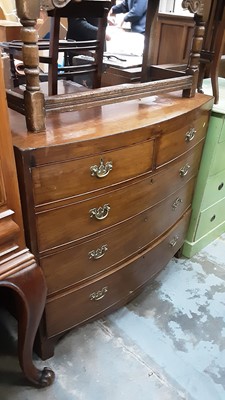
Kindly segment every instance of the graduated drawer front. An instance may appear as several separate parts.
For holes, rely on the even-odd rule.
[[[213,154],[213,158],[208,160],[209,163],[211,163],[210,172],[209,171],[210,175],[211,176],[225,170],[225,141],[216,144]]]
[[[210,176],[207,180],[206,185],[204,190],[203,201],[202,199],[201,209],[205,209],[209,207],[213,204],[221,200],[225,197],[225,167],[224,170],[216,175]]]
[[[170,231],[151,247],[151,249],[144,252],[139,256],[133,259],[131,263],[125,264],[115,271],[77,290],[72,290],[48,300],[45,308],[47,337],[51,337],[90,319],[115,307],[117,303],[121,304],[126,303],[128,299],[133,297],[136,291],[142,287],[147,281],[164,267],[175,253],[176,253],[183,243],[185,236],[189,219],[189,212]]]
[[[145,247],[171,227],[182,216],[186,209],[190,206],[195,182],[195,178],[192,178],[186,185],[164,200],[145,212],[121,224],[119,228],[110,229],[104,234],[96,238],[56,254],[41,259],[41,266],[45,275],[49,294],[94,276],[111,267],[117,263],[131,256]],[[90,258],[90,251],[101,258]],[[161,218],[162,215],[166,215],[166,218]]]
[[[34,191],[34,200],[36,205],[61,199],[100,189],[123,181],[137,176],[152,170],[153,146],[154,141],[150,140],[135,145],[96,155],[92,157],[88,157],[80,159],[72,160],[62,163],[49,164],[34,168],[32,171]],[[106,175],[100,178],[96,175],[102,175]],[[101,168],[103,171],[101,174]]]
[[[184,125],[182,127],[178,127],[174,126],[174,129],[160,137],[158,147],[156,159],[156,167],[159,167],[184,153],[194,146],[205,137],[207,128],[208,116],[207,114],[203,114],[197,120],[192,120],[193,116],[189,117],[189,121],[183,121]]]
[[[198,223],[196,233],[194,240],[196,241],[198,240],[205,235],[217,228],[217,227],[225,222],[225,198],[222,199],[222,200],[214,204],[210,207],[201,212],[200,214]]]
[[[168,196],[182,186],[197,172],[202,146],[201,142],[197,147],[195,151],[180,159],[176,162],[171,164],[168,168],[137,182],[106,194],[89,199],[82,202],[74,203],[58,208],[37,213],[36,217],[39,251],[42,252],[51,248],[75,241],[83,237],[96,233],[136,215],[142,212]],[[107,206],[104,210],[105,219],[98,220],[94,217],[90,217],[90,210],[97,209],[109,205],[110,209],[107,216]],[[188,165],[187,174],[183,176],[180,175],[180,170],[187,167]]]

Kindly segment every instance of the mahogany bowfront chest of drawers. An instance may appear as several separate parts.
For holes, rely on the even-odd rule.
[[[47,132],[36,134],[27,133],[22,116],[11,110],[11,123],[23,211],[27,244],[43,269],[48,289],[47,300],[37,339],[37,349],[43,359],[54,354],[54,345],[59,336],[75,326],[108,313],[131,300],[155,274],[159,272],[183,245],[190,218],[192,197],[212,105],[212,97],[198,94],[193,99],[185,99],[178,93],[153,97],[79,111],[47,116]]]

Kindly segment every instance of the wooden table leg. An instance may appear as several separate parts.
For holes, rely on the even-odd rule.
[[[33,346],[35,337],[45,305],[46,295],[46,287],[44,278],[40,267],[34,262],[26,268],[21,269],[17,272],[0,281],[0,286],[9,287],[16,295],[18,326],[18,354],[21,367],[27,379],[37,386],[42,387],[50,385],[54,379],[54,373],[50,368],[37,369],[33,363]]]

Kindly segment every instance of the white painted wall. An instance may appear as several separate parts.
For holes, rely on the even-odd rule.
[[[0,0],[0,6],[3,10],[7,20],[16,21],[18,21],[18,19],[16,15],[16,13],[15,0]]]

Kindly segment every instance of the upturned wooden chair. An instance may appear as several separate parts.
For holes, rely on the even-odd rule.
[[[60,3],[60,7],[49,10],[48,13],[51,19],[51,25],[49,51],[49,73],[48,77],[49,87],[49,95],[57,95],[57,82],[59,77],[72,77],[81,74],[92,74],[93,78],[92,88],[97,88],[101,86],[101,81],[105,36],[105,32],[107,24],[107,16],[111,5],[111,1],[101,0],[84,0],[80,2],[74,1],[56,2],[56,5]],[[60,20],[62,17],[66,18],[71,16],[84,18],[91,17],[98,18],[99,22],[98,24],[97,39],[95,40],[82,42],[62,41],[60,43],[59,36]],[[84,63],[84,65],[68,65],[58,68],[58,50],[66,52],[71,51],[76,54],[87,51],[91,51],[94,61],[90,63]]]
[[[37,44],[39,51],[47,50],[50,55],[40,55],[39,62],[48,64],[48,74],[41,74],[41,80],[48,80],[48,95],[56,95],[58,92],[58,80],[64,78],[69,79],[82,74],[91,75],[92,87],[97,88],[101,86],[101,81],[103,60],[103,56],[105,40],[105,32],[107,24],[107,16],[111,5],[111,1],[103,0],[83,0],[82,2],[72,1],[59,1],[60,8],[53,7],[52,3],[46,0],[43,4],[51,20],[50,40],[38,40]],[[83,41],[59,40],[60,28],[60,19],[71,17],[82,18],[93,17],[98,19],[98,28],[96,40]],[[66,65],[59,67],[58,62],[59,53],[63,52],[65,55],[72,51],[75,56],[77,55],[89,52],[91,61],[87,61],[80,65]],[[5,44],[5,50],[9,52],[11,59],[13,60],[16,56],[20,58],[23,49],[23,45],[22,41],[15,41]],[[12,61],[12,72],[14,78],[15,86],[17,86],[24,81],[17,75]]]
[[[187,67],[185,71],[180,71],[168,68],[162,68],[152,65],[155,29],[157,22],[159,0],[149,0],[148,5],[143,63],[142,74],[142,82],[92,89],[78,93],[71,93],[45,96],[40,87],[39,70],[38,36],[35,27],[40,10],[40,0],[16,0],[17,13],[23,26],[21,30],[23,46],[23,60],[25,68],[26,87],[23,93],[8,91],[7,96],[9,107],[25,115],[28,130],[34,132],[45,131],[45,118],[46,112],[62,112],[84,109],[99,105],[114,103],[173,91],[182,90],[183,96],[188,97],[194,97],[197,87],[199,60],[204,33],[203,10],[203,0],[191,1],[193,0],[183,0],[182,5],[194,14],[195,28],[190,55]],[[68,15],[68,11],[76,7],[76,0],[52,0],[52,14],[55,18],[53,26],[55,25],[55,32],[53,36],[56,48],[58,37],[56,30],[59,25],[58,19],[62,16]],[[50,76],[50,80],[52,83],[52,93],[54,93],[57,81],[56,62],[56,57],[54,51],[54,45],[52,45],[51,53],[52,61],[52,70]],[[79,2],[81,9],[90,12],[92,3],[98,3],[94,0],[82,0]],[[104,0],[99,0],[100,6],[103,6],[103,12],[105,13]],[[101,63],[101,59],[96,59],[96,63]]]

